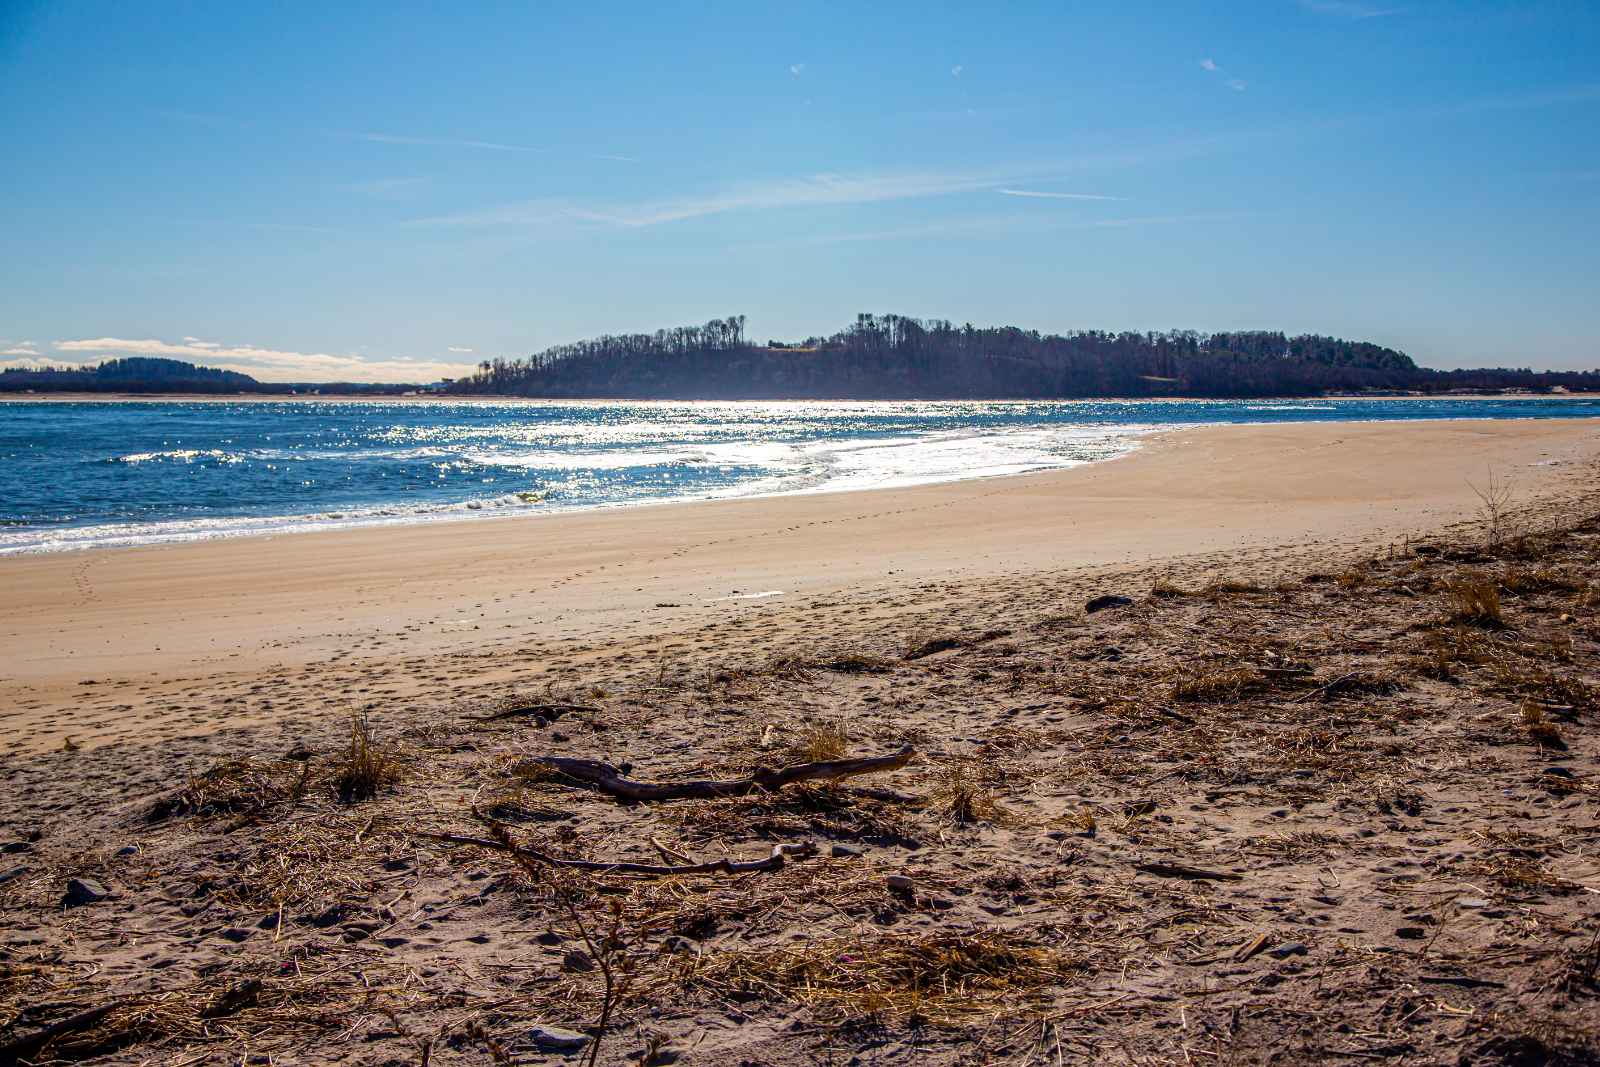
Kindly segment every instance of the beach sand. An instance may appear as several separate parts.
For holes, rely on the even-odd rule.
[[[856,640],[881,625],[914,626],[951,606],[1014,596],[1031,605],[1098,575],[1160,567],[1223,572],[1248,557],[1257,569],[1311,552],[1327,558],[1436,531],[1477,516],[1491,474],[1523,502],[1572,492],[1600,452],[1600,429],[1593,420],[1466,421],[1212,426],[1154,434],[1132,456],[1064,471],[899,489],[812,494],[57,554],[0,558],[0,745],[13,753],[58,747],[69,734],[78,744],[156,740],[301,713],[287,697],[306,686],[327,701],[429,697],[454,684],[500,682],[600,656],[713,658],[748,644]]]
[[[1200,427],[1152,438],[1134,456],[1064,472],[915,488],[0,559],[0,1057],[111,1064],[268,1062],[284,1067],[580,1062],[548,1048],[553,1025],[581,1044],[603,1012],[605,967],[630,976],[612,1001],[600,1064],[666,1064],[1295,1063],[1391,1060],[1433,1065],[1596,1062],[1600,1055],[1600,731],[1600,480],[1595,420]],[[730,780],[778,765],[908,752],[863,778],[701,799],[620,804],[541,760],[605,760],[640,781]],[[554,865],[763,860],[779,842],[812,847],[761,873],[627,874]],[[1513,493],[1500,539],[1482,521],[1490,472]],[[1127,598],[1090,614],[1085,601],[1108,593]]]

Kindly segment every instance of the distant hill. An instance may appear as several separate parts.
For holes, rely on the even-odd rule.
[[[1372,343],[1268,331],[1203,334],[1192,331],[1149,333],[1087,331],[1058,335],[1007,327],[979,328],[891,315],[861,315],[851,327],[830,336],[761,345],[745,339],[743,315],[649,334],[610,336],[552,348],[523,359],[482,362],[477,373],[447,385],[447,393],[557,398],[777,399],[910,399],[1311,396],[1337,392],[1402,391],[1600,389],[1600,372],[1550,373],[1504,369],[1444,372],[1421,368],[1402,352]]]
[[[0,392],[52,393],[67,392],[144,394],[157,393],[194,394],[245,394],[284,395],[314,390],[323,394],[394,395],[417,389],[417,385],[350,383],[263,383],[246,374],[164,358],[132,357],[112,360],[96,365],[62,369],[31,369],[13,368],[0,371]]]

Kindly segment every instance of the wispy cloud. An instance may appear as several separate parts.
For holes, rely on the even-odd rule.
[[[1241,213],[1198,213],[1194,214],[1153,215],[1093,220],[1066,220],[1042,223],[1034,216],[980,216],[881,230],[816,235],[785,244],[816,245],[921,239],[938,237],[1009,238],[1020,232],[1031,233],[1039,231],[1121,229],[1237,220],[1246,216]]]
[[[958,64],[952,67],[951,72],[952,77],[960,77],[964,70],[964,65]]]
[[[31,342],[23,342],[11,347],[0,349],[0,355],[17,356],[37,356],[40,354]]]
[[[1307,11],[1351,19],[1361,20],[1389,16],[1403,13],[1405,8],[1382,8],[1370,4],[1345,0],[1298,0],[1299,6]]]
[[[1205,71],[1212,74],[1223,75],[1227,73],[1214,59],[1207,57],[1199,60],[1199,66]],[[1225,78],[1224,83],[1231,89],[1238,91],[1244,91],[1247,87],[1247,83],[1242,79],[1230,76]]]
[[[702,196],[599,207],[549,200],[526,201],[479,211],[414,220],[417,225],[488,226],[511,225],[538,225],[567,220],[636,228],[741,211],[880,202],[934,197],[989,189],[1006,179],[998,174],[903,173],[854,175],[827,173],[805,177],[737,186]]]
[[[96,363],[113,358],[132,355],[175,357],[248,374],[264,381],[424,382],[471,372],[471,365],[464,363],[406,359],[367,359],[358,356],[303,352],[201,341],[188,337],[178,343],[155,339],[100,338],[57,341],[52,346],[57,352],[77,354],[81,362]]]
[[[346,191],[360,195],[386,200],[404,200],[429,183],[432,179],[425,177],[390,177],[347,184],[341,187]]]
[[[440,137],[382,132],[365,132],[354,135],[359,139],[373,143],[403,146],[471,149],[497,152],[537,154],[571,154],[587,158],[630,163],[639,162],[636,157],[613,153],[574,152],[565,153],[560,149],[522,144],[469,138]]]
[[[804,72],[806,66],[804,63],[797,63],[790,65],[789,69],[790,75],[798,77]]]
[[[1108,195],[1029,190],[1010,188],[1000,188],[995,191],[1003,195],[1015,197],[1087,201],[1121,201],[1127,198]]]
[[[474,352],[474,348],[455,346],[448,346],[446,351],[459,354],[470,354]]]

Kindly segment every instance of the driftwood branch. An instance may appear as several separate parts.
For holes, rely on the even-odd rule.
[[[548,721],[552,721],[562,715],[571,712],[601,713],[602,709],[592,706],[567,703],[538,703],[521,705],[483,716],[468,716],[473,722],[494,722],[518,717],[535,716]]]
[[[895,753],[883,756],[801,763],[777,769],[758,767],[747,777],[728,780],[697,780],[667,783],[644,782],[627,778],[616,767],[601,761],[552,756],[538,757],[523,761],[512,768],[512,774],[544,773],[553,772],[575,782],[592,787],[628,803],[688,799],[705,799],[743,795],[757,791],[775,791],[793,783],[810,780],[835,780],[865,774],[891,771],[906,766],[916,754],[914,747],[907,746]]]
[[[1137,870],[1157,876],[1193,880],[1215,880],[1236,881],[1241,880],[1243,876],[1230,872],[1218,871],[1195,867],[1184,864],[1168,862],[1142,862],[1134,864]]]
[[[143,998],[137,995],[118,998],[107,1003],[78,1012],[45,1028],[34,1033],[0,1045],[0,1065],[7,1067],[32,1060],[50,1044],[60,1038],[91,1028],[116,1009]]]
[[[733,861],[726,858],[702,863],[671,865],[580,860],[560,858],[513,842],[472,836],[414,831],[413,835],[446,843],[468,845],[512,853],[519,857],[549,866],[603,873],[622,873],[658,876],[705,874],[740,874],[772,871],[782,868],[789,857],[805,858],[815,854],[816,846],[810,843],[774,845],[768,857],[752,861]]]

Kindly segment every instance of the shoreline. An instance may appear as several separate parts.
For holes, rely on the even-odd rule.
[[[284,695],[310,687],[328,704],[369,698],[420,699],[437,688],[441,670],[452,688],[541,677],[585,656],[690,657],[732,638],[811,641],[852,628],[908,625],[906,611],[928,617],[978,596],[1022,601],[1063,594],[1075,582],[1162,568],[1219,575],[1254,565],[1276,566],[1297,551],[1332,557],[1471,521],[1481,505],[1468,483],[1490,467],[1513,474],[1518,504],[1582,495],[1578,483],[1600,457],[1600,419],[1212,424],[1163,435],[1116,463],[905,488],[689,502],[675,508],[619,508],[549,515],[544,522],[421,523],[411,525],[0,558],[7,674],[0,687],[12,751],[57,747],[68,734],[82,743],[148,742],[275,717]]]
[[[1424,425],[1460,421],[1499,421],[1472,415],[1369,419],[1246,420],[1204,423],[1127,423],[1121,438],[1125,445],[1117,454],[1091,459],[1069,459],[1024,470],[994,470],[970,474],[943,474],[908,480],[887,480],[875,484],[815,485],[770,490],[735,486],[694,495],[550,505],[545,499],[525,507],[502,503],[502,497],[438,502],[406,511],[403,502],[332,507],[316,512],[265,516],[226,515],[202,521],[216,524],[205,528],[173,529],[181,520],[160,520],[144,523],[36,528],[41,534],[62,534],[70,543],[0,545],[0,560],[18,557],[170,546],[268,537],[390,529],[504,519],[540,519],[656,506],[781,498],[786,496],[887,491],[1059,472],[1126,458],[1169,432],[1212,426],[1337,425],[1372,424]],[[1319,399],[1327,401],[1448,400],[1467,402],[1486,400],[1584,400],[1600,398],[1600,394],[1570,394],[1563,397],[1521,396],[1256,398],[1249,399],[1163,398],[1043,401],[990,400],[982,401],[562,401],[510,397],[510,402],[531,406],[610,405],[623,402],[649,405],[778,403],[855,405],[920,403],[962,405],[981,404],[1212,403],[1228,405],[1253,402],[1283,404]],[[387,398],[203,397],[206,402],[231,400],[377,403],[386,400],[432,400],[445,398]],[[193,398],[166,396],[89,397],[74,399],[135,400],[162,403]],[[1593,419],[1593,415],[1550,416],[1557,421]],[[1121,424],[1092,424],[1109,432]],[[466,402],[500,403],[480,396]]]
[[[1376,394],[1339,394],[1212,397],[1198,396],[1122,396],[1059,398],[994,397],[976,398],[740,398],[736,399],[591,397],[551,398],[485,394],[446,395],[438,394],[367,395],[363,394],[297,394],[71,393],[0,393],[0,403],[95,402],[219,402],[309,403],[324,402],[353,403],[500,403],[538,405],[597,405],[637,404],[646,405],[801,404],[847,405],[876,404],[1072,404],[1117,403],[1279,403],[1317,401],[1392,401],[1407,400],[1462,401],[1589,400],[1600,399],[1600,392],[1568,392],[1556,394],[1514,393],[1427,394],[1423,393]]]

